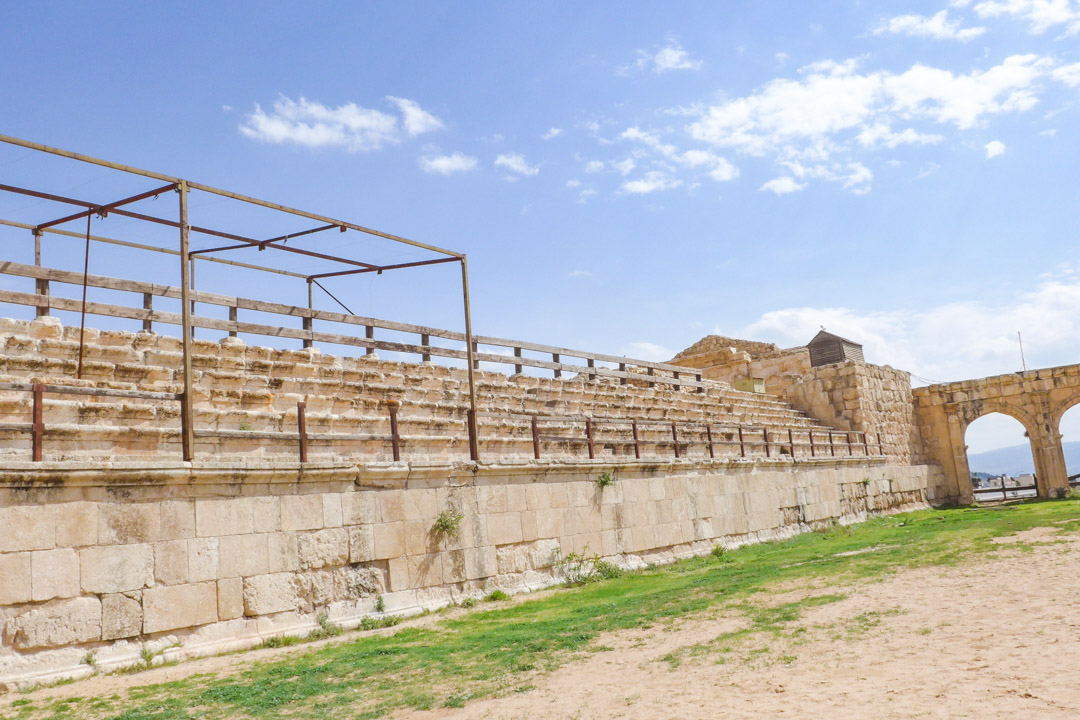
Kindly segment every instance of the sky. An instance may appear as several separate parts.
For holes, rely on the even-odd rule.
[[[1014,372],[1021,368],[1019,331],[1028,368],[1080,362],[1080,206],[1075,179],[1080,150],[1080,0],[939,0],[935,2],[761,2],[271,3],[5,3],[0,9],[0,132],[190,179],[328,215],[468,254],[474,329],[483,334],[663,361],[710,332],[800,346],[822,327],[864,344],[867,361],[910,370],[917,384]],[[458,271],[449,265],[337,281],[327,287],[357,313],[460,330],[462,322]],[[154,186],[0,146],[0,180],[104,202]],[[305,303],[304,283],[200,270],[200,289]],[[195,195],[191,221],[269,236],[301,228]],[[422,259],[430,255],[351,234],[311,237],[307,246],[386,262]],[[136,263],[147,276],[175,271],[157,261],[95,247],[92,263],[102,275]],[[0,216],[34,223],[63,213],[47,203],[3,196]],[[73,240],[49,240],[45,263],[76,267],[81,255]],[[26,261],[28,234],[0,231],[6,257]],[[131,238],[144,231],[112,215],[94,228]],[[322,294],[316,307],[338,307]]]

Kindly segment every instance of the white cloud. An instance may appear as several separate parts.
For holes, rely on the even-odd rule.
[[[597,194],[597,190],[590,188],[585,188],[579,192],[578,197],[578,204],[586,204],[589,198]]]
[[[986,158],[990,159],[1004,154],[1006,150],[1006,146],[1000,141],[995,140],[988,142],[985,146]]]
[[[574,270],[569,273],[569,277],[576,278],[591,277],[592,273],[588,271],[577,269],[579,270]]]
[[[1051,137],[1055,136],[1057,132],[1057,128],[1052,128],[1040,132],[1039,135],[1046,137]]]
[[[674,70],[700,70],[703,64],[700,59],[692,59],[679,43],[670,40],[667,45],[655,51],[638,50],[636,61],[619,69],[620,74],[626,74],[633,70],[643,71],[647,69],[659,75]]]
[[[538,166],[529,165],[523,155],[516,153],[499,154],[494,161],[494,166],[505,168],[511,172],[526,176],[536,176],[539,172]]]
[[[571,189],[579,187],[581,185],[581,181],[577,179],[571,179],[566,182],[565,187]]]
[[[934,381],[953,381],[1013,372],[1021,369],[1017,332],[1022,332],[1028,367],[1051,367],[1076,362],[1077,339],[1080,335],[1080,280],[1074,272],[1045,280],[1029,291],[995,302],[965,302],[945,304],[919,312],[894,311],[861,313],[847,308],[797,307],[767,313],[742,331],[742,336],[776,342],[786,346],[806,344],[823,325],[831,332],[864,344],[867,361],[907,370]]]
[[[873,34],[878,35],[887,33],[929,38],[942,40],[947,39],[958,40],[966,42],[985,33],[984,27],[961,28],[959,21],[950,21],[947,16],[947,10],[942,10],[931,17],[911,14],[898,16],[884,20],[872,29]]]
[[[776,178],[765,183],[758,189],[761,191],[770,191],[779,196],[803,190],[807,185],[804,183],[799,183],[793,178],[789,176],[785,176]]]
[[[656,131],[644,131],[635,126],[626,129],[618,138],[640,143],[664,160],[689,169],[699,169],[704,171],[715,180],[720,181],[733,180],[739,176],[739,170],[730,161],[707,150],[693,149],[681,152],[678,148],[671,144],[663,142]]]
[[[415,101],[391,96],[387,96],[387,100],[397,105],[403,117],[403,123],[406,133],[411,137],[443,128],[443,123],[439,118],[424,110]]]
[[[378,110],[362,107],[353,103],[332,107],[301,97],[298,101],[281,95],[273,104],[271,111],[267,113],[258,103],[238,129],[246,137],[274,144],[292,143],[311,148],[341,148],[351,152],[369,152],[400,142],[402,130],[395,116]],[[442,127],[442,121],[424,110],[414,101],[400,98],[388,97],[401,110],[404,132],[410,137]]]
[[[1053,72],[1053,77],[1057,80],[1071,87],[1080,87],[1080,62],[1057,67]]]
[[[586,163],[584,170],[587,173],[598,173],[603,171],[604,167],[604,162],[595,160]]]
[[[938,134],[928,134],[920,133],[911,128],[907,128],[898,133],[892,131],[888,125],[882,122],[878,122],[863,128],[856,138],[861,145],[868,148],[882,146],[892,149],[904,144],[917,145],[934,144],[942,141],[944,137]]]
[[[562,135],[565,132],[560,128],[553,127],[541,135],[541,139],[548,140],[553,139]]]
[[[469,156],[459,152],[455,152],[451,155],[442,155],[422,156],[417,160],[420,166],[426,173],[448,175],[459,172],[466,172],[475,169],[478,161],[476,157]]]
[[[624,176],[628,174],[636,167],[635,161],[631,158],[625,158],[624,160],[610,163],[612,167]]]
[[[974,4],[973,11],[982,18],[1006,16],[1029,21],[1031,34],[1041,34],[1052,27],[1065,24],[1065,35],[1071,35],[1080,31],[1080,5],[1070,0],[988,0]]]
[[[719,182],[726,182],[736,179],[740,174],[740,170],[727,160],[723,158],[718,158],[712,169],[708,173],[711,178]]]
[[[629,194],[648,194],[654,192],[672,189],[681,186],[683,182],[661,171],[649,171],[640,179],[624,182],[619,189],[623,192]]]
[[[629,358],[655,362],[662,362],[673,358],[675,353],[663,346],[654,343],[643,341],[629,343],[620,350],[619,354]]]

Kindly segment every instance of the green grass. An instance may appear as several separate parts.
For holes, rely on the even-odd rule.
[[[979,509],[941,509],[873,519],[867,523],[797,536],[786,541],[756,545],[615,577],[518,603],[480,609],[424,627],[404,627],[391,636],[368,635],[252,665],[245,672],[225,677],[202,675],[168,683],[133,688],[127,697],[36,700],[25,697],[0,712],[3,718],[93,718],[183,720],[194,718],[378,718],[400,708],[458,707],[479,698],[529,690],[537,674],[558,668],[587,651],[604,647],[594,642],[601,633],[676,621],[690,614],[732,608],[743,611],[749,621],[746,631],[762,638],[784,633],[806,608],[842,600],[841,594],[822,594],[774,607],[759,600],[778,582],[809,581],[817,586],[885,575],[901,568],[957,563],[978,554],[1002,551],[990,538],[1041,526],[1054,526],[1065,532],[1080,529],[1080,505],[1071,500]],[[859,633],[881,621],[870,615],[850,620],[849,633]],[[700,652],[720,652],[740,638],[731,632]],[[674,665],[697,652],[691,649],[668,661]],[[769,652],[766,647],[750,650],[755,656]],[[790,663],[795,657],[784,655],[779,661]]]

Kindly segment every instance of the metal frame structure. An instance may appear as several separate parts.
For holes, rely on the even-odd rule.
[[[312,257],[348,266],[346,270],[308,275],[245,263],[208,257],[202,259],[302,278],[308,283],[309,307],[312,299],[312,286],[321,278],[350,275],[454,262],[460,262],[464,313],[469,395],[468,428],[471,460],[478,461],[478,446],[474,348],[466,255],[355,224],[179,178],[0,134],[0,142],[159,181],[167,184],[111,203],[99,204],[0,183],[0,190],[83,208],[78,212],[34,225],[0,219],[0,224],[30,230],[35,239],[35,265],[41,265],[41,238],[44,233],[81,236],[55,227],[76,220],[86,219],[86,258],[83,293],[83,326],[85,330],[86,286],[90,240],[94,240],[159,252],[160,247],[91,236],[92,216],[106,217],[109,213],[179,229],[179,245],[182,315],[183,387],[181,410],[183,460],[190,461],[194,455],[191,361],[192,319],[192,279],[193,263],[196,256],[247,248],[269,249]],[[261,240],[190,224],[188,214],[188,197],[194,190],[316,221],[321,225],[301,231]],[[334,229],[343,233],[351,230],[436,253],[445,257],[420,261],[382,265],[287,245],[286,241]],[[166,192],[177,192],[179,196],[178,220],[174,220],[138,213],[124,208],[145,199],[154,198]],[[191,232],[229,240],[234,244],[194,251],[189,248]],[[82,362],[82,342],[80,338],[80,374]]]

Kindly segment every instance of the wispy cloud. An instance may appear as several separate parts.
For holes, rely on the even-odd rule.
[[[986,156],[987,160],[1004,154],[1006,150],[1006,146],[1000,141],[995,140],[988,142],[985,146]]]
[[[759,189],[761,191],[769,191],[779,196],[803,190],[807,185],[804,183],[800,183],[790,176],[782,176],[769,181],[763,184]]]
[[[675,188],[684,184],[680,180],[660,171],[649,171],[641,178],[623,183],[620,188],[623,193],[632,194],[646,194]]]
[[[663,74],[675,70],[700,70],[704,63],[699,59],[693,59],[679,43],[670,39],[667,44],[659,49],[649,50],[638,50],[635,62],[620,68],[620,74],[627,74],[633,71],[651,71],[656,74]]]
[[[578,269],[570,272],[568,276],[572,278],[578,278],[591,277],[592,273],[585,270]]]
[[[944,40],[957,40],[966,42],[981,35],[987,30],[983,27],[962,28],[960,21],[949,21],[947,10],[943,10],[930,17],[911,14],[897,16],[884,20],[874,27],[872,31],[874,35],[889,34],[898,34]]]
[[[426,172],[432,174],[450,175],[456,173],[471,171],[476,168],[478,161],[476,157],[469,156],[459,152],[448,155],[435,155],[421,156],[418,160],[420,167]]]
[[[1064,25],[1065,36],[1080,32],[1080,5],[1071,0],[989,0],[975,3],[971,9],[982,18],[994,18],[1004,16],[1027,21],[1031,34],[1042,34],[1051,28]],[[970,0],[954,0],[953,4],[959,7],[970,5]]]
[[[504,168],[509,171],[518,175],[525,176],[536,176],[539,172],[539,167],[529,164],[523,155],[516,153],[499,154],[494,161],[494,166]]]
[[[401,141],[403,131],[411,137],[443,127],[441,120],[425,111],[414,101],[398,98],[386,98],[402,112],[402,126],[397,116],[353,103],[332,107],[301,97],[298,101],[281,95],[267,112],[258,103],[238,129],[246,137],[273,144],[289,143],[311,148],[339,148],[351,152],[370,152]]]
[[[561,128],[553,127],[541,135],[541,139],[548,140],[553,139],[562,135],[564,132]]]

